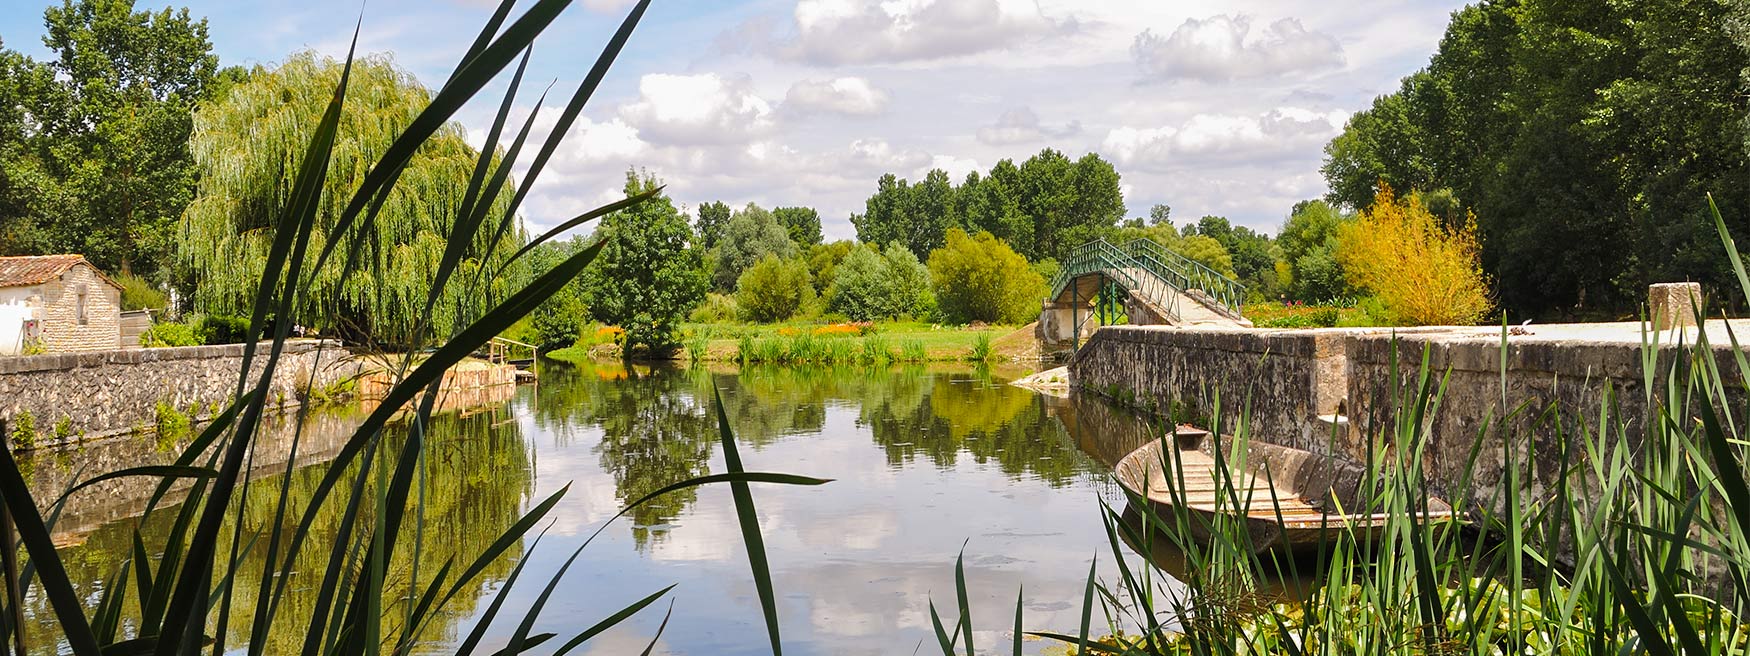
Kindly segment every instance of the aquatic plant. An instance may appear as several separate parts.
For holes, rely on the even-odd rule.
[[[336,148],[342,114],[349,99],[350,51],[319,116],[298,133],[302,153],[269,220],[275,228],[258,252],[262,275],[239,305],[250,317],[234,397],[187,445],[173,464],[122,469],[70,486],[67,493],[100,481],[131,477],[157,479],[156,490],[133,531],[134,557],[119,564],[102,589],[89,597],[76,592],[52,535],[62,501],[35,498],[13,453],[0,449],[0,529],[9,544],[22,544],[30,564],[22,568],[16,549],[0,549],[0,643],[88,656],[118,653],[265,653],[275,625],[295,627],[303,640],[289,647],[310,654],[405,654],[429,639],[459,593],[479,585],[480,573],[521,549],[532,528],[543,524],[566,490],[540,500],[481,552],[427,563],[428,538],[422,504],[428,490],[423,466],[429,458],[427,434],[443,374],[540,305],[583,271],[601,250],[600,243],[565,258],[518,289],[503,290],[493,281],[529,249],[586,222],[644,201],[646,193],[578,214],[488,267],[466,256],[480,236],[502,232],[518,207],[646,12],[650,0],[636,2],[563,109],[532,163],[516,165],[536,117],[531,115],[507,147],[501,141],[535,39],[571,4],[566,0],[535,0],[512,20],[513,1],[505,0],[466,50],[458,67],[379,154]],[[255,472],[252,457],[292,326],[305,314],[332,316],[341,300],[313,288],[337,262],[341,280],[362,267],[385,200],[404,197],[398,187],[416,153],[436,136],[453,135],[450,117],[520,57],[458,205],[435,204],[447,224],[423,298],[412,299],[428,318],[438,303],[461,297],[482,305],[472,320],[453,326],[419,321],[404,327],[408,353],[390,368],[395,384],[344,442],[314,485],[303,487],[293,508],[291,476],[275,476],[296,464],[309,404],[300,405],[285,470]],[[780,651],[776,601],[749,482],[816,486],[824,480],[743,470],[720,399],[717,419],[725,472],[672,482],[628,504],[628,511],[670,492],[723,482],[729,486],[772,651]],[[589,539],[545,582],[497,653],[515,654],[561,639],[553,653],[566,654],[660,600],[673,587],[656,590],[571,637],[533,631],[542,611]],[[474,654],[519,581],[520,567],[494,589],[488,608],[459,633],[453,653]],[[60,634],[28,637],[19,628],[26,594],[47,601]],[[244,522],[250,485],[274,487],[267,521]],[[168,533],[143,534],[140,529],[158,511],[175,515]],[[342,518],[332,533],[311,534],[317,517]],[[523,171],[522,185],[505,201],[505,183],[512,168]],[[404,415],[406,435],[385,440],[387,422]],[[384,574],[398,567],[412,570],[403,589]],[[179,481],[186,489],[183,503],[161,507]],[[294,580],[313,595],[287,604]],[[258,561],[237,558],[245,542],[265,556]],[[248,607],[247,636],[228,632]],[[331,168],[350,178],[341,188],[329,183]],[[13,417],[13,435],[30,422]],[[322,565],[301,569],[313,553]]]
[[[915,363],[928,361],[930,358],[928,351],[923,342],[918,340],[903,340],[900,345],[899,361]]]
[[[1424,469],[1433,417],[1443,402],[1445,380],[1424,351],[1415,375],[1390,381],[1399,394],[1393,415],[1364,441],[1364,505],[1346,512],[1387,518],[1374,542],[1345,520],[1332,520],[1333,537],[1317,546],[1317,559],[1309,562],[1256,552],[1242,515],[1282,516],[1275,499],[1251,499],[1239,480],[1250,425],[1243,407],[1237,425],[1210,427],[1233,436],[1226,448],[1215,448],[1219,511],[1212,519],[1175,505],[1163,511],[1128,492],[1128,510],[1101,503],[1103,521],[1118,574],[1111,582],[1088,575],[1081,634],[1032,633],[1068,643],[1078,654],[1349,654],[1353,653],[1750,654],[1750,500],[1741,402],[1750,391],[1750,364],[1730,326],[1725,327],[1732,354],[1723,358],[1703,332],[1692,343],[1660,344],[1660,332],[1645,333],[1642,351],[1640,390],[1599,389],[1597,408],[1562,408],[1513,402],[1506,384],[1508,327],[1501,326],[1502,416],[1487,416],[1472,443],[1460,484],[1447,490],[1453,507],[1468,510],[1470,520],[1429,515],[1430,478]],[[1184,554],[1184,567],[1173,572],[1185,591],[1170,592],[1156,567],[1129,568],[1121,542],[1146,554],[1163,541]],[[1316,591],[1297,604],[1273,603],[1257,589],[1271,575],[1311,581]],[[1498,456],[1502,476],[1491,494],[1471,496],[1479,460]],[[1716,208],[1713,218],[1745,294],[1750,299],[1750,277]],[[1186,481],[1171,448],[1161,448],[1169,492]],[[1532,462],[1550,463],[1559,476],[1534,487],[1523,472]],[[1646,419],[1636,422],[1619,407],[1621,399],[1645,404]],[[1093,640],[1088,624],[1097,606],[1108,637]],[[938,628],[945,653],[953,650],[951,636]],[[1473,537],[1466,524],[1487,532],[1484,540]]]
[[[27,410],[21,410],[12,416],[9,434],[14,449],[27,450],[36,448],[38,436],[34,418],[31,412]]]
[[[968,359],[975,362],[986,362],[990,360],[993,354],[992,341],[988,332],[981,332],[977,337],[975,342],[968,355]]]

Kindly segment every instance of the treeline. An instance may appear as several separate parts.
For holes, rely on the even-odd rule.
[[[208,37],[206,21],[191,18],[187,11],[134,12],[129,2],[85,0],[50,6],[44,13],[45,45],[55,56],[40,62],[0,44],[0,254],[82,253],[105,271],[136,274],[157,282],[168,280],[177,220],[193,197],[199,175],[188,147],[196,105],[219,96],[242,72],[236,69],[221,70]]]
[[[278,65],[222,68],[212,50],[205,20],[192,18],[187,10],[136,11],[124,0],[73,0],[45,10],[45,43],[56,55],[45,63],[0,47],[0,255],[80,253],[121,281],[123,308],[166,310],[160,317],[183,315],[184,326],[167,325],[160,335],[185,335],[167,345],[195,341],[206,324],[233,324],[249,313],[283,207],[316,124],[341,78],[341,63],[308,52],[292,54]],[[329,232],[365,171],[430,102],[431,92],[386,57],[356,59],[322,202],[315,216],[316,247],[342,239],[348,245],[320,271],[306,271],[312,303],[297,314],[303,326],[389,346],[407,343],[421,329],[440,339],[479,314],[498,295],[530,275],[526,264],[504,265],[525,239],[511,204],[515,183],[500,179],[491,201],[471,205],[465,194],[480,153],[468,145],[460,124],[442,125],[400,170],[396,190],[375,202],[367,228],[344,235]],[[452,229],[461,214],[476,215],[484,228],[460,256],[456,284],[428,308],[425,302]]]
[[[1750,77],[1746,4],[1713,0],[1671,0],[1583,3],[1543,0],[1485,1],[1457,11],[1428,67],[1404,79],[1399,91],[1379,98],[1328,145],[1324,168],[1332,202],[1350,209],[1368,208],[1382,181],[1399,190],[1417,190],[1447,223],[1475,214],[1483,263],[1500,303],[1519,313],[1588,317],[1631,314],[1652,282],[1694,280],[1716,291],[1737,285],[1708,213],[1709,193],[1736,234],[1750,233]]]

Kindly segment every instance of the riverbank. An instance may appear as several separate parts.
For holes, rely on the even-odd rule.
[[[794,322],[778,324],[683,324],[681,329],[683,349],[675,355],[677,359],[712,362],[742,362],[872,364],[893,362],[1036,361],[1040,351],[1031,326],[952,326],[914,322],[844,323],[828,324]],[[616,329],[604,328],[592,332],[572,346],[542,354],[557,360],[578,362],[619,357]]]

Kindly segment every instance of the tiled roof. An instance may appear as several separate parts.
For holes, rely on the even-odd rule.
[[[59,276],[73,266],[82,263],[92,267],[105,282],[118,287],[120,286],[87,262],[83,256],[78,254],[60,254],[56,255],[0,257],[0,287],[27,286],[41,284]]]

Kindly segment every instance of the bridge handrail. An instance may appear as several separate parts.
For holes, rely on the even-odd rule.
[[[1237,315],[1241,314],[1246,293],[1244,285],[1196,261],[1174,252],[1149,239],[1139,238],[1127,243],[1123,251],[1130,259],[1144,264],[1151,272],[1161,276],[1182,290],[1198,289],[1204,292],[1211,300]]]
[[[1132,267],[1131,259],[1124,250],[1102,239],[1096,239],[1073,248],[1066,260],[1064,266],[1053,279],[1051,286],[1054,296],[1075,279],[1093,272],[1099,272],[1114,278],[1125,288],[1138,293],[1142,299],[1159,299],[1149,301],[1151,305],[1160,303],[1165,306],[1156,308],[1175,321],[1179,318],[1177,300],[1179,288],[1175,288],[1170,280],[1138,280],[1126,270]]]

